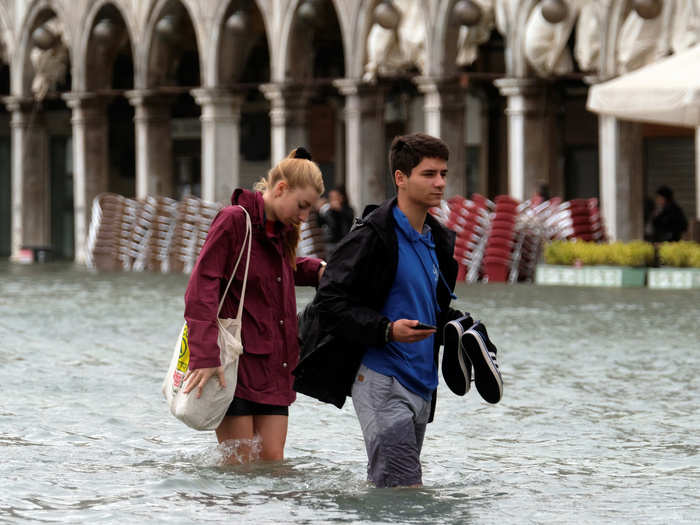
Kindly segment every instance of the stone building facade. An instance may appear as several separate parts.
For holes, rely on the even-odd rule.
[[[627,72],[698,42],[699,0],[0,0],[1,91],[5,109],[0,114],[0,255],[16,256],[22,247],[49,247],[59,256],[83,260],[92,199],[101,192],[112,191],[130,196],[195,194],[212,201],[227,201],[233,186],[249,186],[295,145],[309,145],[330,186],[344,184],[356,211],[393,193],[386,157],[389,140],[398,133],[423,131],[443,137],[451,147],[449,194],[509,194],[524,201],[542,184],[564,198],[598,196],[611,238],[628,239],[642,237],[644,197],[659,183],[671,181],[689,215],[697,216],[695,162],[697,129],[642,125],[594,115],[585,109],[588,86]],[[683,159],[672,174],[665,170],[667,158]]]

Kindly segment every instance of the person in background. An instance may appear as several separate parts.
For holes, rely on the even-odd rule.
[[[246,209],[252,221],[252,247],[242,322],[243,353],[240,358],[235,396],[216,433],[219,443],[230,442],[233,446],[227,461],[231,463],[283,459],[288,425],[288,407],[295,400],[291,372],[297,363],[299,355],[295,286],[317,286],[325,267],[321,259],[296,257],[296,249],[300,234],[300,224],[305,221],[324,190],[321,172],[306,150],[298,148],[274,167],[256,186],[256,192],[236,188],[231,199],[232,205],[222,209],[213,221],[189,281],[185,295],[185,317],[189,332],[190,361],[184,393],[195,391],[198,397],[207,381],[214,380],[225,383],[217,341],[217,308],[241,248],[246,229],[245,213],[238,205]],[[223,305],[221,317],[236,317],[245,265],[241,263]]]
[[[533,207],[537,206],[543,202],[550,200],[549,186],[546,184],[541,184],[538,188],[533,195],[531,199],[531,204]]]
[[[683,211],[674,199],[672,190],[667,186],[663,185],[657,189],[655,197],[655,207],[652,213],[651,221],[652,231],[652,241],[657,242],[680,241],[682,234],[688,229],[688,223],[685,215]]]
[[[318,211],[318,219],[319,225],[323,227],[326,232],[326,245],[328,253],[332,252],[337,244],[350,230],[354,221],[355,213],[348,201],[347,195],[343,186],[339,186],[329,191],[328,196],[328,200],[321,205]]]

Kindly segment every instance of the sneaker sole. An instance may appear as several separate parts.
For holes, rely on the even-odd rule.
[[[484,400],[493,404],[498,403],[502,397],[503,389],[503,381],[500,373],[494,364],[490,356],[487,348],[480,333],[474,329],[470,329],[463,336],[471,336],[470,338],[476,344],[470,344],[464,345],[465,350],[474,370],[474,381],[477,390]]]
[[[449,389],[457,395],[462,396],[466,394],[469,390],[472,382],[465,379],[471,376],[470,371],[468,371],[461,351],[462,347],[461,342],[463,335],[463,330],[461,325],[457,321],[452,321],[446,324],[444,331],[444,347],[442,365],[442,372],[443,378]]]

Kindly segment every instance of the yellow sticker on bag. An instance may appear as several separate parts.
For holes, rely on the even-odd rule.
[[[183,329],[180,348],[180,351],[177,364],[177,370],[183,373],[186,373],[188,369],[190,356],[188,341],[188,329],[186,323]]]

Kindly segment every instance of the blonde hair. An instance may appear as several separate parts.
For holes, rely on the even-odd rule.
[[[281,161],[268,172],[267,177],[263,177],[253,187],[257,191],[263,192],[274,187],[278,182],[284,180],[291,189],[312,187],[320,196],[325,190],[321,171],[317,164],[308,158],[297,156],[298,150],[294,148],[286,158]],[[283,247],[285,255],[292,267],[296,270],[296,251],[300,236],[300,226],[296,226],[286,233],[283,240]]]

